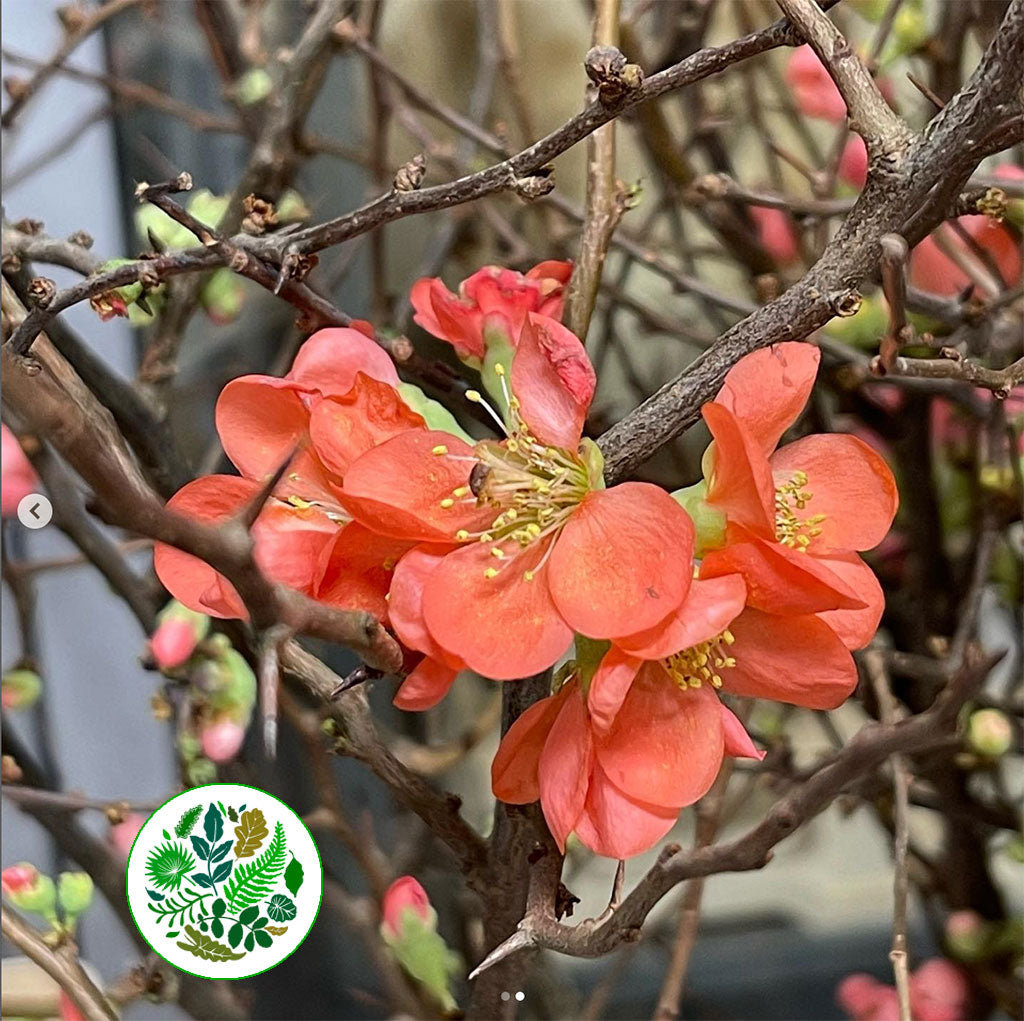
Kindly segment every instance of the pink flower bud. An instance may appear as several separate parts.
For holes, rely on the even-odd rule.
[[[945,928],[947,938],[958,939],[975,935],[984,927],[984,920],[978,912],[968,909],[952,912],[947,918]]]
[[[759,206],[751,206],[749,210],[756,227],[759,239],[764,248],[774,259],[780,267],[788,266],[801,260],[796,235],[792,223],[782,210]]]
[[[848,139],[841,155],[838,170],[839,177],[844,181],[859,189],[863,187],[867,179],[868,167],[868,156],[864,140],[858,135],[851,135]]]
[[[967,727],[967,741],[970,748],[978,754],[987,758],[999,758],[1011,748],[1013,741],[1013,729],[1010,719],[1002,712],[996,709],[988,708],[975,711],[970,716]]]
[[[899,1009],[898,996],[895,989],[880,982],[871,976],[863,973],[856,973],[848,976],[841,981],[836,991],[836,1001],[853,1021],[899,1021]]]
[[[213,762],[222,763],[229,761],[235,757],[241,748],[245,737],[245,728],[233,720],[223,719],[204,728],[201,735],[202,753]]]
[[[41,482],[14,434],[5,424],[0,429],[0,501],[2,505],[0,512],[4,518],[16,516],[18,506],[22,499],[39,488]]]
[[[172,618],[162,621],[152,635],[150,642],[150,650],[159,669],[169,669],[179,666],[188,660],[197,645],[197,639],[194,628],[187,620]]]
[[[121,860],[126,862],[136,836],[146,819],[143,815],[136,813],[129,813],[121,822],[111,826],[108,835],[108,840]]]
[[[382,929],[395,938],[399,938],[402,934],[404,913],[410,909],[425,922],[430,923],[433,916],[433,910],[426,892],[420,883],[413,876],[403,876],[390,885],[384,896],[382,906]]]
[[[32,865],[24,862],[4,868],[0,874],[0,885],[4,894],[10,897],[31,890],[35,885],[39,877],[39,871]]]
[[[59,1015],[62,1021],[85,1021],[83,1016],[66,992],[62,988],[59,998]]]

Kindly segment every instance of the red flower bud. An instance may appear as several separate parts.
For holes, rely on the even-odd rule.
[[[433,910],[426,892],[420,883],[413,876],[403,876],[394,882],[385,893],[382,905],[382,929],[397,939],[401,936],[405,912],[410,908],[425,922],[429,923],[432,918]]]

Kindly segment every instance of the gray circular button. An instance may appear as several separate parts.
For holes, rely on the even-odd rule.
[[[24,497],[19,503],[17,510],[18,519],[26,527],[32,529],[38,529],[46,526],[51,521],[53,513],[52,504],[46,496],[40,494],[32,493]]]

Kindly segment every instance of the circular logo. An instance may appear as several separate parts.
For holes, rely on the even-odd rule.
[[[209,979],[243,979],[278,965],[303,942],[317,916],[322,894],[322,868],[318,852],[306,826],[286,804],[255,788],[230,783],[196,787],[165,802],[142,826],[132,846],[127,865],[127,897],[135,923],[153,950],[170,964],[182,970]]]

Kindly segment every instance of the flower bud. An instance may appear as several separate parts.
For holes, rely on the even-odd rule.
[[[233,87],[234,94],[240,103],[244,105],[253,105],[265,99],[273,89],[273,81],[270,75],[264,68],[254,67],[243,74],[235,83]]]
[[[4,709],[27,709],[34,705],[40,696],[42,686],[40,678],[34,671],[26,669],[14,669],[4,674],[0,680],[0,703]]]
[[[246,731],[244,727],[232,720],[225,718],[203,728],[201,735],[201,745],[203,754],[214,763],[223,763],[234,759],[241,748],[244,741]]]
[[[156,628],[150,640],[150,650],[158,668],[162,670],[171,669],[182,665],[189,659],[200,641],[205,637],[209,629],[210,621],[207,616],[191,610],[172,599],[158,615]]]
[[[200,786],[214,782],[217,776],[215,764],[206,758],[198,758],[188,764],[186,772],[188,781],[192,786]]]
[[[137,834],[146,820],[146,817],[138,813],[128,813],[121,822],[113,824],[108,832],[108,840],[121,860],[126,862]]]
[[[30,863],[22,862],[4,869],[0,875],[0,886],[5,897],[17,908],[37,914],[55,924],[56,889],[51,878],[41,873]]]
[[[236,719],[247,719],[255,704],[257,688],[256,677],[246,660],[231,646],[221,648],[215,657],[205,660],[195,674],[196,685],[213,709],[229,713]]]
[[[64,872],[59,875],[57,890],[58,900],[64,916],[65,923],[68,928],[73,928],[77,919],[91,904],[93,896],[93,882],[90,876],[84,872]]]
[[[981,709],[972,713],[969,719],[967,729],[967,742],[970,748],[978,754],[987,758],[998,758],[1005,754],[1012,745],[1013,735],[1012,725],[1008,717],[998,709]]]
[[[414,877],[406,875],[393,882],[384,895],[382,906],[382,931],[393,938],[400,938],[405,927],[407,911],[433,929],[436,924],[436,914],[422,885]]]
[[[754,222],[759,240],[764,248],[772,257],[778,267],[790,266],[800,261],[800,253],[797,236],[792,222],[783,210],[760,206],[750,206],[749,213]]]
[[[949,953],[958,960],[969,962],[977,961],[983,958],[989,942],[989,927],[980,914],[972,910],[966,909],[953,912],[947,918],[945,928],[945,945]]]
[[[838,170],[838,175],[840,179],[858,189],[863,188],[867,179],[869,160],[864,140],[858,135],[853,134],[848,138],[841,155]]]
[[[108,321],[116,316],[127,317],[129,305],[133,304],[143,293],[142,284],[136,281],[93,296],[89,300],[91,306],[97,313],[102,321]],[[129,259],[117,258],[106,261],[97,268],[96,273],[102,274],[135,261]]]
[[[1024,199],[1007,197],[1006,203],[1005,218],[1019,229],[1024,230]],[[999,180],[1012,181],[1021,181],[1024,177],[1024,168],[1013,164],[1003,164],[994,169],[993,175]]]
[[[380,929],[383,940],[402,968],[431,994],[448,1014],[458,1007],[450,991],[451,977],[462,969],[457,955],[450,950],[437,930],[437,917],[422,886],[412,876],[403,876],[394,882],[385,893],[382,904],[382,921]]]

